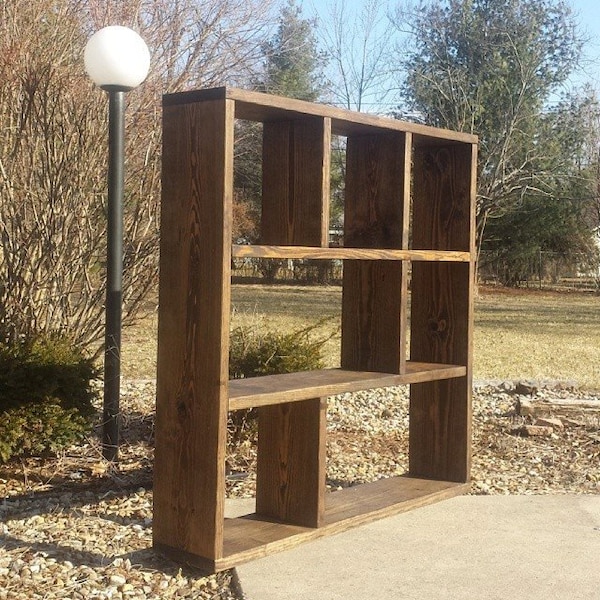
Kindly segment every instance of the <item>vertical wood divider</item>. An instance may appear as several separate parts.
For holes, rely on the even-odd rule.
[[[230,99],[163,107],[163,151],[159,310],[159,331],[153,533],[155,546],[206,558],[209,564],[222,556],[225,483],[225,457],[227,421],[232,189],[234,110]]]
[[[411,135],[407,133],[386,133],[348,137],[347,146],[346,189],[344,220],[344,246],[350,247],[408,249],[408,230],[410,189]],[[403,373],[405,369],[407,277],[407,264],[402,261],[365,261],[345,260],[343,276],[341,367],[347,369]]]
[[[261,237],[264,244],[328,246],[331,125],[331,119],[308,117],[298,120],[265,123],[263,135],[263,197],[262,202]],[[326,468],[326,403],[324,399],[315,398],[295,403],[287,403],[259,408],[259,435],[258,440],[256,509],[257,513],[279,521],[311,527],[319,527],[323,521]]]
[[[411,360],[467,365],[467,374],[464,378],[411,385],[409,451],[409,473],[414,476],[461,482],[469,481],[471,461],[471,411],[474,262],[473,257],[469,263],[413,263],[411,286]],[[416,148],[414,162],[413,249],[457,250],[468,251],[474,256],[474,210],[476,166],[476,146],[447,145]]]
[[[263,128],[263,173],[261,227],[261,244],[328,246],[329,220],[329,197],[331,142],[331,118],[307,117],[303,119],[284,121],[265,122]]]
[[[261,408],[259,415],[259,453],[257,469],[256,513],[288,523],[310,527],[318,527],[323,524],[324,513],[326,446],[326,399],[316,398],[294,403],[286,403]]]

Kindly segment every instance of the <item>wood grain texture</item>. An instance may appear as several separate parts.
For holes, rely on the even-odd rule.
[[[409,173],[411,156],[409,134],[388,134],[352,137],[348,138],[345,204],[344,209],[344,248],[392,248],[405,250],[408,246]],[[346,369],[367,370],[402,373],[405,367],[406,341],[407,265],[401,262],[345,260],[343,275],[341,366]]]
[[[471,412],[474,251],[474,221],[476,149],[467,145],[416,149],[414,161],[413,239],[413,247],[469,251],[472,257],[470,263],[414,263],[412,273],[411,360],[460,364],[466,367],[466,376],[450,381],[422,383],[411,387],[409,445],[410,474],[417,476],[458,481],[469,481],[471,461]]]
[[[153,535],[155,544],[176,548],[211,560],[221,556],[223,517],[228,371],[229,312],[230,308],[229,275],[230,266],[233,139],[233,104],[229,101],[214,101],[195,105],[166,107],[163,117],[163,174],[161,228],[159,333]]]
[[[376,135],[349,137],[347,143],[346,178],[344,213],[344,247],[349,248],[370,248],[407,249],[408,213],[408,174],[410,166],[410,136],[397,133],[389,133],[384,135]]]
[[[402,373],[405,368],[406,341],[405,314],[404,306],[406,295],[407,266],[403,263],[376,261],[345,261],[343,272],[342,313],[341,368]]]
[[[237,410],[303,400],[319,396],[326,396],[369,389],[424,382],[466,376],[466,367],[458,365],[407,362],[404,373],[400,374],[377,372],[368,372],[339,369],[328,369],[233,380],[229,384],[229,410]]]
[[[326,450],[326,399],[314,398],[294,403],[288,403],[264,407],[259,410],[259,432],[257,458],[256,511],[259,515],[287,523],[317,528],[322,524],[324,513]]]
[[[412,386],[409,413],[410,422],[409,433],[409,473],[416,477],[426,477],[434,479],[446,479],[458,482],[466,482],[470,480],[471,458],[471,413],[470,388],[467,378],[430,383],[424,383]]]
[[[454,145],[443,147],[430,147],[416,148],[414,154],[413,218],[412,223],[412,249],[420,249],[473,252],[474,248],[474,184],[475,178],[472,172],[476,161],[475,148],[468,145]]]
[[[287,259],[315,259],[338,260],[350,259],[354,260],[415,261],[431,261],[468,262],[472,259],[470,252],[450,251],[416,250],[408,250],[373,248],[347,248],[343,247],[325,248],[319,248],[308,246],[276,246],[254,245],[232,245],[232,258],[264,258]]]
[[[306,118],[301,120],[264,123],[263,131],[263,170],[261,228],[261,242],[266,244],[328,246],[329,214],[330,144],[331,142],[330,119]]]

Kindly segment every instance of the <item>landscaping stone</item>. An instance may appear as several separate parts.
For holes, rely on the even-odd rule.
[[[515,435],[528,436],[549,436],[555,431],[551,426],[529,425],[523,425],[512,430]]]
[[[125,381],[122,387],[122,442],[118,467],[104,462],[97,436],[53,459],[30,459],[0,467],[0,600],[116,598],[152,599],[185,598],[224,600],[241,600],[233,571],[209,576],[172,562],[151,551],[154,381]],[[515,399],[508,382],[492,383],[478,382],[473,397],[473,427],[472,494],[600,494],[600,411],[589,411],[569,419],[559,418],[564,427],[539,424],[515,410]],[[400,387],[344,394],[328,400],[328,486],[331,490],[406,472],[408,466],[408,388]],[[256,448],[248,439],[228,455],[228,494],[232,497],[248,497],[254,495]],[[598,395],[561,388],[544,388],[545,397],[595,404]],[[522,426],[552,429],[551,435],[520,437],[510,433]]]

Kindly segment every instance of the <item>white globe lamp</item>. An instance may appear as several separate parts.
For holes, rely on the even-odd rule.
[[[89,40],[84,51],[84,62],[87,73],[95,84],[104,89],[128,91],[137,87],[146,79],[150,65],[150,55],[147,45],[138,33],[126,27],[120,26],[109,26],[97,31]]]

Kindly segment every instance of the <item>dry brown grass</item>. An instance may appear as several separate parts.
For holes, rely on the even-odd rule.
[[[547,292],[481,288],[476,300],[474,342],[474,376],[478,379],[509,379],[530,378],[574,381],[585,388],[600,389],[600,296],[588,293]],[[325,319],[316,334],[326,336],[337,333],[326,345],[326,362],[329,367],[339,364],[339,333],[341,302],[341,287],[326,287],[238,285],[232,289],[233,303],[232,326],[242,324],[278,330],[300,328]],[[155,377],[156,359],[156,314],[123,333],[123,375],[128,378],[149,379]]]
[[[590,293],[556,292],[482,289],[476,302],[474,344],[474,367],[475,377],[488,379],[545,378],[556,380],[573,380],[582,387],[600,390],[600,295]]]

